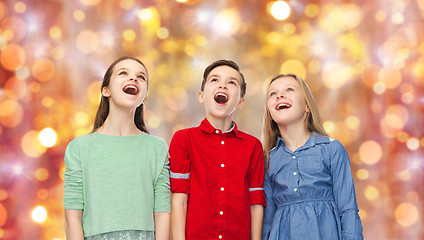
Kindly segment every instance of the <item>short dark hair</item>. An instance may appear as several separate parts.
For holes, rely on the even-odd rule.
[[[235,62],[231,60],[226,60],[222,59],[216,61],[211,64],[204,70],[203,79],[201,86],[201,91],[203,91],[206,83],[207,78],[211,71],[215,68],[221,66],[227,66],[237,70],[241,77],[242,83],[241,81],[240,89],[241,87],[241,92],[240,94],[242,98],[245,96],[246,90],[246,84],[244,76],[241,72],[239,67]]]

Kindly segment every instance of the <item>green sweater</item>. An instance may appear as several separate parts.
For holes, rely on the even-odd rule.
[[[132,136],[115,136],[94,133],[77,137],[68,144],[65,154],[65,160],[66,170],[64,174],[64,209],[83,210],[83,216],[82,223],[85,237],[113,231],[132,230],[154,231],[153,212],[170,212],[169,167],[166,143],[160,138],[143,133]]]

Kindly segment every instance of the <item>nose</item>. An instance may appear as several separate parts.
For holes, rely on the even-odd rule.
[[[222,89],[226,89],[228,88],[224,85],[222,84],[217,88]]]
[[[286,97],[282,94],[279,96],[277,96],[277,99],[284,98]]]
[[[129,80],[132,81],[137,82],[137,77],[133,76],[131,76]]]

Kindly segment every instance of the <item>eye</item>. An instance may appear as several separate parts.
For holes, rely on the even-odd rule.
[[[210,82],[214,82],[219,80],[216,78],[212,78],[211,77]]]
[[[146,80],[144,76],[142,75],[138,75],[137,78],[142,80]]]
[[[128,73],[126,71],[122,71],[117,74],[119,75],[126,75]]]
[[[269,97],[275,96],[276,94],[276,92],[271,92],[269,95]]]
[[[294,91],[294,89],[289,87],[288,89],[287,87],[287,91]]]
[[[231,84],[237,86],[237,82],[233,80],[232,80],[228,82],[230,83],[228,84]]]

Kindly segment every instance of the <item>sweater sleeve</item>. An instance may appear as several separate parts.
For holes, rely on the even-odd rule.
[[[158,160],[160,164],[158,164],[160,173],[154,185],[154,207],[153,212],[170,212],[170,191],[169,168],[169,164],[167,147],[164,142],[163,145],[160,149],[158,154],[159,158]]]
[[[350,166],[350,162],[349,157],[345,149],[339,141],[334,140],[330,143],[331,151],[331,171],[333,179],[333,194],[340,214],[342,229],[342,240],[362,240],[363,238],[362,232],[363,230],[360,218],[358,214],[359,209],[357,204],[354,184]]]
[[[69,143],[66,149],[64,158],[65,162],[64,185],[64,196],[63,198],[64,202],[63,206],[66,209],[80,210],[84,208],[83,187],[83,177],[82,172],[80,152],[79,150],[78,139],[75,139]]]

